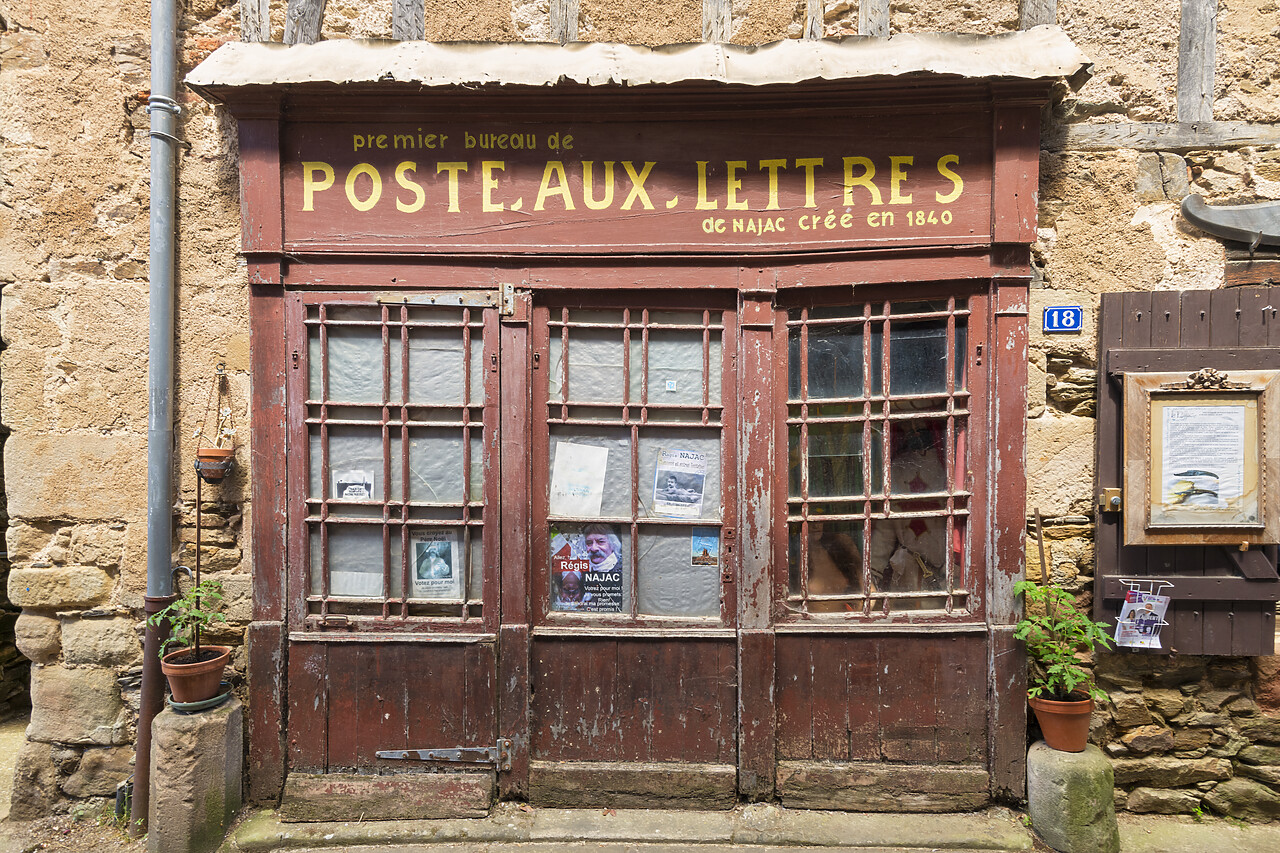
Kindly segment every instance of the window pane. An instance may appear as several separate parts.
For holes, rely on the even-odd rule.
[[[890,335],[890,393],[897,395],[944,393],[947,389],[947,324],[944,319],[892,324]]]
[[[459,429],[435,428],[415,428],[410,431],[409,461],[410,467],[410,500],[417,502],[442,503],[461,503],[464,499],[463,456],[463,431]]]
[[[714,528],[662,527],[641,530],[639,537],[638,609],[640,613],[650,615],[702,617],[720,617],[720,577],[718,561],[719,547],[719,530]]]
[[[434,328],[416,328],[409,331],[409,403],[417,405],[446,406],[458,406],[463,404],[464,372],[465,363],[461,328],[438,327]]]
[[[671,330],[651,329],[649,335],[648,388],[647,403],[652,406],[671,405],[703,406],[703,333],[695,330]],[[642,399],[644,342],[638,330],[633,330],[631,342],[631,403],[637,403]],[[718,334],[714,332],[709,343],[708,401],[710,405],[718,405],[720,400],[721,345]]]
[[[940,516],[872,520],[870,528],[870,565],[873,582],[878,592],[941,590],[946,588],[945,563],[945,543],[946,517]]]
[[[550,478],[551,487],[550,516],[600,517],[631,517],[631,434],[628,429],[554,427],[551,431]],[[563,490],[557,493],[557,486],[564,486]],[[597,499],[601,506],[595,511]],[[557,465],[561,467],[557,480]]]
[[[334,426],[329,428],[329,449],[330,483],[321,484],[322,451],[319,429],[314,427],[310,436],[310,497],[314,499],[324,498],[347,501],[382,501],[388,498],[383,462],[384,458],[381,427]],[[399,481],[398,456],[393,455],[391,499],[398,497]],[[394,446],[399,447],[399,440],[393,440]]]
[[[641,517],[682,517],[708,519],[720,519],[721,467],[719,430],[661,430],[647,429],[640,433],[638,490]]]
[[[568,398],[578,402],[622,402],[624,385],[622,333],[620,329],[597,329],[571,328],[568,343]],[[558,381],[562,374],[563,366],[557,330],[553,329],[551,364],[552,394],[554,400],[559,392]],[[638,365],[633,365],[633,370],[638,369]]]
[[[812,520],[808,522],[807,541],[808,562],[807,569],[808,595],[822,595],[861,594],[862,552],[862,523],[855,521],[832,521]],[[794,522],[789,525],[789,548],[791,593],[800,595],[799,576],[801,565],[802,523]],[[809,612],[847,612],[846,602],[838,601],[809,601],[808,606]]]
[[[383,402],[384,397],[382,332],[378,327],[349,327],[333,326],[328,329],[328,399],[335,402],[368,403],[377,404]],[[311,366],[313,373],[321,369],[319,362],[314,360]]]
[[[837,397],[857,397],[863,394],[863,375],[862,328],[860,324],[845,326],[822,326],[809,328],[808,379],[808,399]]]
[[[942,492],[946,490],[946,429],[945,420],[926,420],[896,421],[890,427],[892,443],[890,467],[892,493],[898,495]]]
[[[384,597],[383,578],[383,542],[381,525],[328,525],[328,548],[330,596],[380,598]],[[312,594],[321,594],[320,574],[313,569],[323,565],[319,527],[312,527],[311,534]]]

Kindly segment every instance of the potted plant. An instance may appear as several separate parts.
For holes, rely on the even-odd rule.
[[[1083,666],[1078,654],[1092,651],[1097,647],[1108,649],[1113,646],[1106,624],[1095,622],[1078,608],[1074,596],[1058,587],[1025,580],[1015,584],[1015,594],[1023,596],[1026,609],[1025,617],[1016,624],[1014,637],[1024,642],[1031,664],[1031,683],[1028,691],[1029,701],[1047,743],[1051,748],[1071,752],[1083,752],[1087,742],[1094,699],[1106,699],[1106,693],[1096,686],[1091,672]]]
[[[234,457],[234,448],[233,441],[235,432],[230,406],[218,408],[216,425],[213,431],[211,443],[200,442],[196,450],[195,469],[199,477],[207,482],[214,483],[221,481],[230,470]],[[198,440],[206,438],[203,427],[196,430],[195,436]]]
[[[223,598],[223,587],[219,581],[207,579],[198,583],[163,610],[149,617],[148,623],[156,628],[168,620],[172,634],[163,643],[160,651],[162,671],[167,677],[174,702],[186,704],[209,700],[218,695],[224,669],[232,649],[226,646],[201,644],[201,631],[216,623],[228,621],[222,613],[212,609]],[[168,651],[172,646],[180,646],[175,651]]]

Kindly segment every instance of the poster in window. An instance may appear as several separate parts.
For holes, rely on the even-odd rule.
[[[1118,646],[1137,648],[1161,649],[1160,632],[1165,622],[1170,597],[1131,589],[1127,593],[1117,622],[1114,639]]]
[[[692,532],[691,541],[691,566],[718,566],[720,542],[719,529],[715,528],[703,528],[695,527]]]
[[[413,534],[411,546],[414,561],[412,582],[414,598],[437,600],[457,600],[462,598],[462,568],[457,530],[422,530]]]
[[[374,500],[375,486],[375,479],[373,474],[362,470],[348,470],[333,472],[333,498],[339,500]]]
[[[577,444],[559,440],[556,444],[549,496],[549,511],[552,516],[587,517],[598,517],[601,511],[608,458],[608,448]]]
[[[565,612],[621,613],[623,608],[624,578],[628,571],[617,526],[592,522],[572,532],[551,528],[551,610]]]
[[[706,453],[666,448],[659,449],[655,474],[653,504],[653,511],[659,515],[696,518],[701,515],[707,464]]]

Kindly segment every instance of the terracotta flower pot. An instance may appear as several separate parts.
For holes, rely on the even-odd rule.
[[[194,466],[198,475],[207,482],[220,482],[230,470],[234,457],[234,448],[216,448],[202,447],[197,449]]]
[[[1034,712],[1047,745],[1056,750],[1070,752],[1083,752],[1088,742],[1093,702],[1087,695],[1082,699],[1070,701],[1059,701],[1036,697],[1029,697],[1028,702]]]
[[[189,703],[205,701],[218,695],[224,669],[232,650],[225,646],[201,645],[202,656],[210,652],[217,652],[212,658],[192,663],[176,663],[172,661],[195,651],[189,647],[176,650],[165,655],[162,659],[162,672],[167,676],[174,702]]]

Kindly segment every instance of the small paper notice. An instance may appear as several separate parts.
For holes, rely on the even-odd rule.
[[[659,452],[655,473],[653,511],[659,515],[696,518],[701,515],[707,464],[705,453],[700,452],[662,448]]]
[[[549,495],[549,512],[554,516],[583,517],[592,518],[599,517],[603,500],[605,476],[608,460],[608,448],[576,444],[564,441],[557,441]]]
[[[462,598],[462,570],[457,530],[428,530],[414,533],[411,542],[414,563],[413,578],[413,597],[418,599],[455,600]]]
[[[334,499],[343,500],[370,500],[374,499],[375,483],[373,474],[362,470],[350,470],[334,473],[332,494]]]

